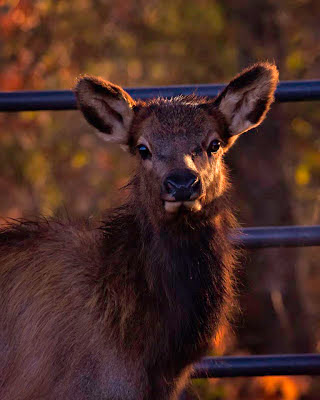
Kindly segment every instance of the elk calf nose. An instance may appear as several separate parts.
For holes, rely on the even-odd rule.
[[[172,200],[170,201],[185,201],[197,198],[200,193],[200,186],[201,186],[199,177],[193,172],[187,169],[183,169],[179,170],[176,170],[170,173],[165,179],[163,184],[164,190],[165,195],[169,195]]]

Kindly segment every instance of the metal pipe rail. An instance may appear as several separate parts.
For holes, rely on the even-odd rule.
[[[57,110],[73,110],[77,108],[76,102],[74,94],[71,90],[60,90],[58,91],[28,91],[6,92],[0,92],[0,111],[4,112],[13,111]],[[202,96],[214,97],[226,86],[222,84],[202,84],[198,85],[186,85],[139,88],[130,88],[126,89],[133,98],[145,100],[151,98],[159,96],[168,98],[180,95],[196,94]],[[309,81],[286,81],[280,82],[277,88],[275,96],[277,102],[311,101],[320,100],[320,80],[311,80]]]
[[[316,226],[284,226],[262,227],[244,228],[240,230],[240,234],[232,234],[231,239],[237,245],[248,249],[278,247],[297,247],[316,246],[320,246],[320,225]]]
[[[244,377],[257,376],[280,375],[320,375],[320,354],[292,354],[290,355],[273,355],[251,356],[238,356],[216,357],[205,357],[198,363],[194,365],[194,371],[191,378],[206,378],[229,377]]]

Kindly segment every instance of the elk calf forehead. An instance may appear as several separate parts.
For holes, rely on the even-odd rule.
[[[152,147],[156,150],[164,149],[164,147],[177,146],[176,150],[179,151],[189,150],[192,146],[196,146],[202,143],[209,134],[217,129],[213,119],[204,111],[198,108],[196,105],[163,100],[157,104],[152,104],[145,110],[144,117],[137,132],[137,142],[139,138],[147,140]]]

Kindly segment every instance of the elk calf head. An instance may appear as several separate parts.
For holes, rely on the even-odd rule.
[[[262,122],[274,98],[274,93],[278,80],[278,72],[274,65],[267,63],[259,63],[245,70],[231,81],[217,98],[211,100],[194,96],[179,96],[169,100],[160,98],[144,102],[140,101],[136,102],[120,87],[98,78],[87,76],[80,78],[75,90],[79,107],[89,123],[98,129],[100,137],[108,141],[118,143],[128,147],[131,153],[137,156],[138,162],[137,178],[139,195],[151,215],[156,215],[165,220],[179,218],[188,215],[201,215],[224,190],[224,177],[223,155],[234,142],[240,134],[257,126]]]

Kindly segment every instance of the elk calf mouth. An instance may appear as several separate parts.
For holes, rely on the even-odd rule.
[[[189,210],[191,212],[195,212],[200,211],[202,207],[200,201],[197,199],[193,200],[185,201],[165,201],[164,204],[165,209],[167,213],[173,214],[178,212],[182,206],[185,210]]]

